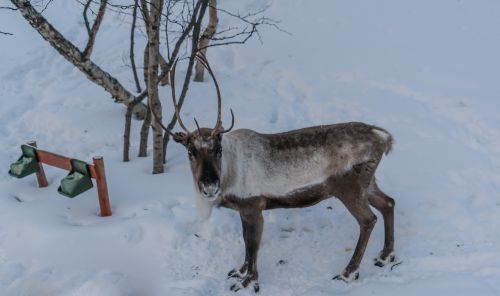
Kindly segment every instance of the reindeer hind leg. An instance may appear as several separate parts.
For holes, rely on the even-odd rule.
[[[359,196],[347,195],[349,196],[339,196],[339,200],[345,205],[348,210],[354,217],[358,223],[360,231],[358,241],[354,252],[350,261],[342,273],[334,278],[348,282],[355,280],[359,277],[358,269],[362,259],[373,228],[377,220],[376,216],[371,210],[368,202],[363,195]]]
[[[370,205],[377,209],[382,215],[384,220],[384,233],[385,231],[384,247],[375,260],[375,266],[382,267],[391,262],[393,262],[395,257],[394,252],[394,209],[395,203],[394,199],[390,197],[380,190],[375,181],[375,179],[373,179],[369,187],[367,192],[368,198]]]

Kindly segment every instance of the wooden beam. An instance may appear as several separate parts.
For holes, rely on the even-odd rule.
[[[39,162],[47,164],[51,166],[59,168],[64,170],[71,171],[72,167],[70,158],[54,153],[35,148],[37,147],[30,144],[29,142],[28,145],[33,146],[36,150],[36,154]],[[96,179],[97,177],[96,171],[94,165],[87,163],[89,171],[91,178]]]
[[[101,156],[93,158],[94,166],[96,174],[96,182],[97,188],[100,207],[100,215],[103,217],[112,216],[110,205],[106,179],[103,158]]]
[[[43,166],[42,165],[40,161],[38,164],[39,165],[39,169],[36,173],[37,181],[40,188],[47,187],[48,185],[48,181],[47,181]],[[33,147],[35,147],[35,152],[37,146],[36,141],[31,141],[27,143],[27,144]]]

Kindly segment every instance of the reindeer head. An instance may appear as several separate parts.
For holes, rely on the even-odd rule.
[[[220,184],[222,152],[222,135],[232,129],[234,125],[234,115],[231,109],[232,120],[230,128],[226,130],[222,129],[221,114],[221,96],[218,84],[214,75],[206,59],[201,55],[196,55],[197,59],[202,63],[210,74],[215,84],[218,100],[218,111],[217,120],[214,128],[200,128],[195,118],[197,128],[194,132],[190,132],[183,123],[179,113],[178,105],[176,100],[174,83],[175,81],[175,70],[176,64],[175,62],[170,72],[170,77],[172,96],[178,123],[185,132],[172,133],[168,129],[164,128],[173,138],[176,142],[180,143],[187,149],[192,173],[196,188],[204,200],[213,201],[218,197],[220,192]]]
[[[220,182],[222,151],[222,136],[220,133],[214,134],[212,129],[206,128],[199,128],[199,129],[189,134],[181,133],[175,133],[179,137],[174,138],[175,141],[182,144],[187,150],[189,158],[190,166],[195,184],[202,197],[208,200],[215,200],[218,196],[220,192]]]

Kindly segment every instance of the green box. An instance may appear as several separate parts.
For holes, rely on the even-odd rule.
[[[36,155],[36,150],[34,147],[26,145],[21,145],[22,155],[18,160],[10,165],[9,174],[14,177],[21,178],[25,177],[32,174],[36,172],[40,169]]]
[[[88,168],[88,164],[79,160],[73,159],[71,160],[72,168],[71,172],[65,177],[61,181],[58,191],[62,195],[72,198],[92,188],[93,184],[91,178]]]

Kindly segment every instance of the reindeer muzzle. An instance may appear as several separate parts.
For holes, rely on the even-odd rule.
[[[202,197],[208,200],[215,200],[218,196],[220,192],[220,189],[219,182],[214,182],[216,183],[212,183],[206,184],[202,183],[200,187],[200,190]]]

